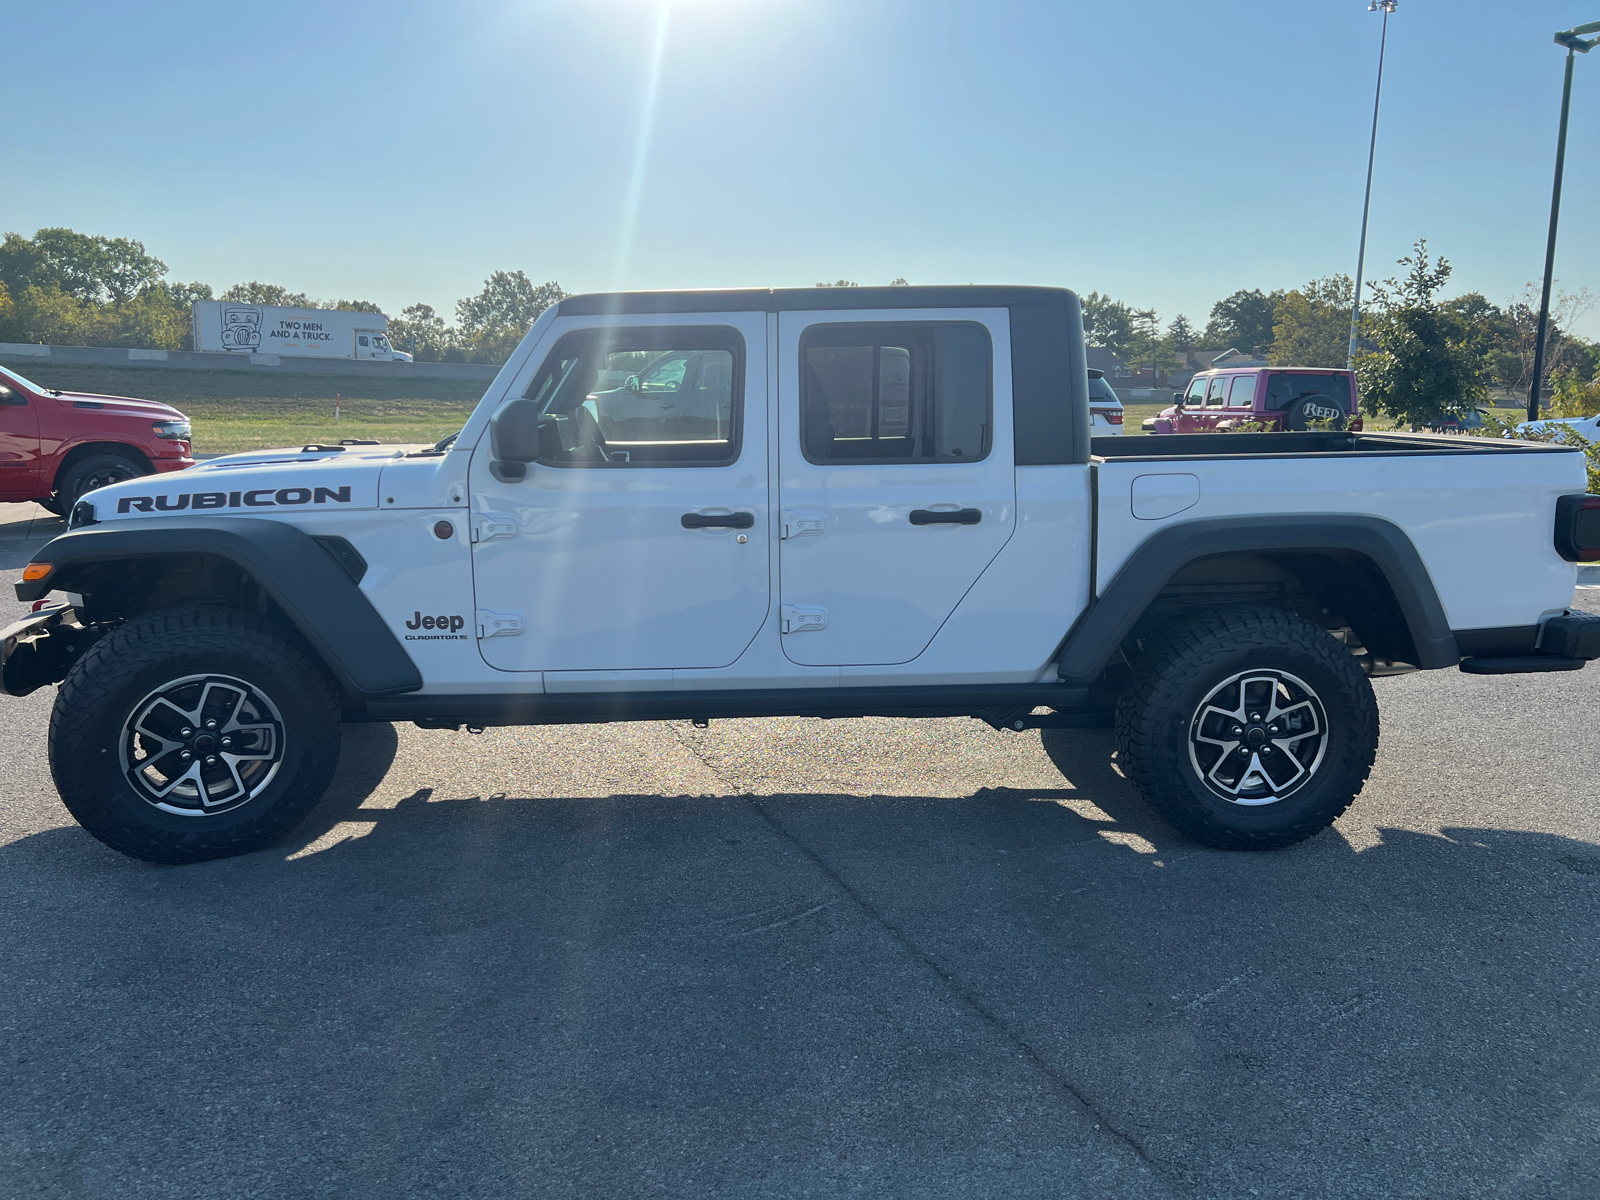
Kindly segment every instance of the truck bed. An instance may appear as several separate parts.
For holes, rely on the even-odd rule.
[[[1303,517],[1354,516],[1382,520],[1402,530],[1419,552],[1453,631],[1525,627],[1567,608],[1575,592],[1576,566],[1558,556],[1552,543],[1556,500],[1586,490],[1584,454],[1576,448],[1509,440],[1425,434],[1308,432],[1104,437],[1092,439],[1092,464],[1098,513],[1093,561],[1093,594],[1103,595],[1125,563],[1145,541],[1176,524],[1245,518],[1286,526]]]

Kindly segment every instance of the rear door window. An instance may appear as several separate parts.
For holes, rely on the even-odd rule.
[[[1254,402],[1256,387],[1256,376],[1252,374],[1233,377],[1228,396],[1228,407],[1249,408]]]
[[[806,458],[813,463],[979,461],[989,454],[992,425],[992,349],[987,331],[980,325],[965,323],[908,322],[889,324],[820,324],[807,329],[801,344],[801,401],[802,443]]]
[[[1229,377],[1220,376],[1213,378],[1208,386],[1205,403],[1206,407],[1221,407],[1223,403],[1224,391],[1227,385]]]

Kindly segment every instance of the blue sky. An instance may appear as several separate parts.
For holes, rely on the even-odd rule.
[[[12,4],[5,17],[8,68],[0,77],[6,187],[0,228],[28,233],[49,224],[140,239],[180,277],[224,285],[254,277],[325,297],[373,298],[391,312],[420,299],[447,313],[494,268],[519,268],[569,289],[809,285],[819,280],[1048,283],[1101,292],[1202,323],[1213,300],[1240,287],[1285,287],[1354,267],[1379,21],[1362,0],[913,3],[896,0],[677,0],[663,13],[656,0],[464,0],[443,4],[239,2]],[[1552,31],[1600,17],[1600,0],[1404,0],[1392,19],[1367,271],[1382,278],[1419,235],[1458,266],[1454,284],[1502,302],[1541,272],[1562,66]],[[1558,277],[1567,289],[1600,285],[1600,52],[1578,60]],[[1577,327],[1600,338],[1600,309]]]

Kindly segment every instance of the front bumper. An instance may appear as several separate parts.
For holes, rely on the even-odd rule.
[[[78,623],[73,608],[57,603],[0,630],[0,691],[13,696],[25,696],[43,686],[61,681],[74,664],[103,631],[102,627],[87,628]]]

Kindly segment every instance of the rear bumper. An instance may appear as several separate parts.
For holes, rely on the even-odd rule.
[[[1507,653],[1509,646],[1495,653],[1474,655],[1463,658],[1458,667],[1462,672],[1476,674],[1513,674],[1555,672],[1580,670],[1589,662],[1600,657],[1600,615],[1569,611],[1562,615],[1548,619],[1538,626],[1529,628],[1534,633],[1530,650]]]

